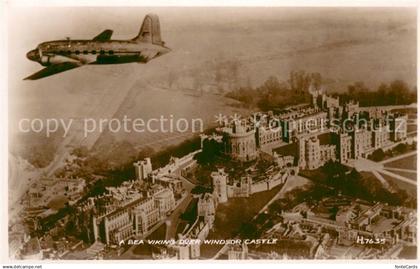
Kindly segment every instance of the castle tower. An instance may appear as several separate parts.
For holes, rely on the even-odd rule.
[[[152,172],[152,167],[151,160],[150,158],[146,158],[142,161],[139,161],[134,163],[136,178],[137,180],[142,181],[146,179]]]
[[[308,169],[315,169],[319,167],[320,163],[320,143],[319,139],[315,136],[310,138],[306,141],[305,158],[307,161],[307,165]]]
[[[305,157],[306,149],[306,142],[304,138],[302,137],[298,139],[299,149],[298,156],[299,154],[298,163],[299,168],[306,168],[306,155]]]
[[[223,168],[219,168],[217,172],[212,172],[211,174],[213,185],[214,193],[219,203],[223,203],[227,202],[228,199],[227,194],[227,176],[228,176],[225,172]]]

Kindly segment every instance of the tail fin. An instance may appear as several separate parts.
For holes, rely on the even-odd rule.
[[[163,45],[164,42],[161,40],[160,27],[159,19],[157,15],[153,14],[148,14],[144,19],[143,23],[140,29],[139,35],[132,40],[134,41],[151,43],[157,45]]]

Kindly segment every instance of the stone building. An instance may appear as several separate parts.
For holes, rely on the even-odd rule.
[[[384,125],[380,125],[375,127],[372,129],[372,147],[375,149],[379,149],[390,144],[391,143],[390,138],[389,126]]]
[[[352,154],[354,159],[360,158],[361,157],[365,157],[372,152],[372,132],[366,128],[361,128],[352,132],[352,137],[353,141],[352,146]]]
[[[166,215],[170,212],[174,210],[175,204],[174,192],[170,189],[166,188],[164,188],[159,191],[153,195],[153,196],[155,200],[156,206],[159,210],[161,216],[165,216]]]
[[[213,195],[209,193],[203,193],[199,198],[197,205],[198,216],[200,217],[200,216],[204,218],[204,222],[208,223],[209,227],[209,229],[213,229],[213,224],[215,220],[216,210],[216,204]]]
[[[135,236],[145,236],[153,226],[166,217],[166,214],[175,208],[175,201],[173,193],[171,189],[165,188],[155,185],[151,190],[143,194],[135,193],[133,189],[125,189],[118,191],[113,188],[110,194],[89,200],[90,205],[95,208],[92,219],[92,225],[94,241],[100,241],[106,244],[119,244],[122,240],[126,240]]]
[[[317,136],[309,136],[307,137],[302,137],[299,141],[299,168],[313,170],[311,169],[316,169],[322,166],[330,160],[335,161],[336,159],[336,145],[320,145],[320,141]]]
[[[209,233],[210,229],[209,223],[205,221],[203,216],[197,216],[197,217],[193,224],[185,231],[183,233],[179,233],[178,236],[179,239],[176,244],[170,247],[175,250],[177,254],[178,259],[184,260],[185,259],[199,259],[201,255],[201,246],[202,242],[206,239]]]
[[[227,191],[227,180],[228,176],[227,173],[225,173],[224,169],[218,169],[218,171],[214,172],[211,173],[211,175],[213,186],[213,190],[216,197],[218,203],[223,203],[227,202],[228,198]]]
[[[270,144],[274,143],[278,143],[282,141],[282,128],[279,126],[275,126],[271,127],[267,126],[261,126],[256,129],[257,145],[259,147],[263,147]]]
[[[343,164],[348,163],[348,162],[351,158],[352,148],[352,137],[347,133],[341,132],[336,135],[336,139],[338,143],[338,157],[339,161]]]
[[[225,148],[225,153],[232,157],[233,159],[241,161],[248,161],[256,159],[258,155],[256,139],[256,130],[252,127],[245,123],[239,122],[234,122],[232,127],[225,127],[222,129],[223,133]]]
[[[408,137],[407,136],[407,130],[408,116],[406,115],[402,115],[396,114],[391,117],[390,122],[390,130],[391,132],[390,137],[392,141],[397,142],[403,140]]]
[[[144,160],[140,161],[134,163],[136,179],[140,181],[144,181],[152,172],[153,171],[152,168],[151,159],[149,158],[145,158]]]

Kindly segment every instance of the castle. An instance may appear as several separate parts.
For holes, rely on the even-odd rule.
[[[367,107],[359,107],[358,102],[348,102],[340,105],[340,99],[325,94],[321,90],[311,91],[313,98],[311,104],[292,106],[277,112],[255,113],[244,119],[223,123],[212,136],[201,136],[202,140],[211,139],[223,144],[224,153],[234,160],[245,162],[255,160],[262,151],[271,155],[277,152],[281,153],[283,148],[294,146],[292,153],[286,154],[295,156],[297,164],[301,169],[317,169],[329,161],[338,161],[344,165],[353,159],[366,158],[376,150],[381,149],[386,150],[394,147],[397,143],[406,142],[407,138],[407,116],[400,113],[392,113],[385,108]],[[320,136],[329,136],[329,141],[321,141]]]

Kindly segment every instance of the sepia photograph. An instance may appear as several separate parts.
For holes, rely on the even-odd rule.
[[[390,261],[391,268],[415,269],[418,261],[417,238],[417,6],[154,6],[106,6],[43,6],[7,5],[7,52],[7,155],[3,161],[7,175],[5,195],[0,198],[7,209],[4,229],[6,265],[30,260],[34,266],[44,262],[153,261],[272,261],[278,264],[288,261]]]

